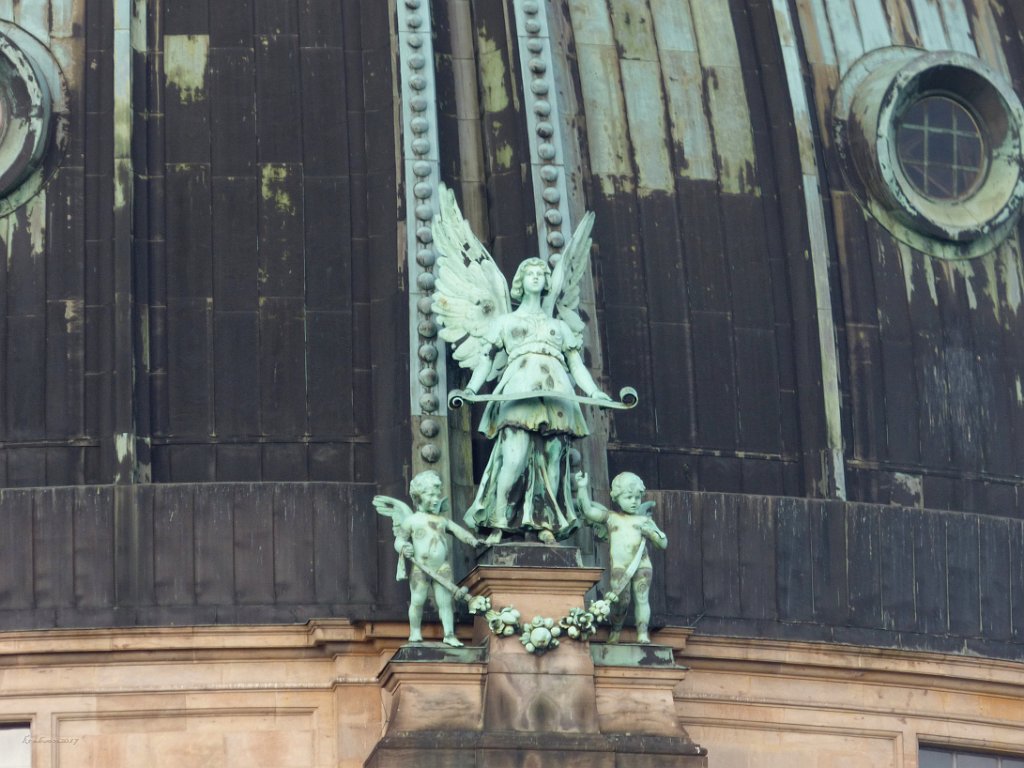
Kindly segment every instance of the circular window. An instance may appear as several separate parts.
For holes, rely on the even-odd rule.
[[[67,135],[67,96],[62,76],[54,58],[42,43],[16,25],[0,21],[0,215],[6,214],[35,195],[60,163]]]
[[[969,197],[983,180],[988,160],[988,148],[979,123],[967,109],[955,100],[945,95],[927,95],[912,104],[897,120],[896,149],[902,171],[914,189],[924,196],[941,200],[961,200]]]
[[[6,132],[8,122],[9,108],[2,93],[0,93],[0,141],[1,143]]]
[[[1012,232],[1024,200],[1024,171],[1019,160],[1024,149],[1024,109],[1009,84],[974,57],[954,52],[927,53],[907,48],[887,48],[869,53],[853,65],[840,84],[833,105],[833,128],[845,178],[851,191],[878,222],[899,239],[924,252],[943,258],[966,258],[989,252]]]

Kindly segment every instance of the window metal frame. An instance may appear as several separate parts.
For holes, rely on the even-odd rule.
[[[1024,108],[1010,84],[974,56],[952,51],[928,52],[906,47],[891,47],[872,51],[853,64],[840,83],[832,107],[832,128],[845,179],[851,192],[876,220],[901,241],[935,257],[950,259],[969,258],[991,252],[1013,232],[1024,202],[1024,171],[1019,160],[1024,152]],[[931,94],[941,94],[963,106],[979,125],[988,148],[988,164],[983,177],[968,194],[951,199],[925,195],[906,174],[898,153],[897,130],[903,115],[917,103]]]

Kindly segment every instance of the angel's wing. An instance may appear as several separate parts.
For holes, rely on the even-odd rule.
[[[474,369],[485,359],[491,345],[487,340],[496,319],[512,311],[507,281],[490,255],[475,235],[459,209],[452,191],[441,184],[439,194],[439,212],[432,221],[432,234],[437,256],[437,279],[432,309],[441,328],[440,337],[453,345],[453,357],[463,368]],[[494,379],[502,369],[507,359],[503,353],[494,360],[488,379]]]
[[[395,498],[381,495],[377,495],[373,497],[372,503],[378,513],[392,519],[393,528],[396,532],[409,515],[413,514],[413,510],[404,502]]]
[[[395,498],[381,495],[377,495],[373,497],[372,503],[378,513],[384,516],[391,518],[393,535],[398,538],[400,528],[407,518],[413,514],[413,510],[404,502]],[[397,559],[396,572],[396,579],[400,581],[407,579],[407,571],[404,556],[400,553]]]
[[[595,218],[593,212],[587,212],[570,239],[553,271],[551,289],[545,300],[546,308],[551,314],[567,323],[574,333],[581,334],[585,326],[578,312],[582,280],[589,269],[592,240],[590,236]]]

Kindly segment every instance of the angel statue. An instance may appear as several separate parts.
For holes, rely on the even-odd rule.
[[[570,478],[569,451],[571,441],[589,434],[580,405],[584,403],[625,408],[599,389],[581,359],[583,322],[578,312],[582,279],[589,267],[593,213],[585,215],[553,271],[543,259],[529,257],[518,266],[510,290],[503,275],[462,215],[451,191],[441,186],[439,212],[432,222],[432,233],[439,259],[433,310],[441,327],[440,337],[453,345],[453,358],[473,373],[466,389],[451,393],[450,404],[457,408],[462,401],[487,402],[478,430],[495,441],[475,498],[465,515],[465,523],[478,531],[490,530],[485,543],[496,544],[504,533],[531,533],[547,544],[569,536],[578,525]],[[491,395],[477,394],[487,382],[497,380]]]
[[[468,602],[471,613],[480,610],[479,598],[468,596],[468,589],[456,587],[452,580],[447,532],[472,547],[481,544],[474,536],[443,514],[446,500],[442,498],[442,480],[436,472],[428,470],[415,475],[410,484],[409,492],[415,506],[415,511],[399,499],[380,495],[374,497],[373,504],[377,512],[392,519],[396,550],[399,554],[397,579],[406,579],[406,559],[411,561],[409,620],[410,626],[409,642],[422,642],[421,628],[424,605],[431,591],[443,628],[443,643],[456,647],[463,646],[454,633],[454,599]]]

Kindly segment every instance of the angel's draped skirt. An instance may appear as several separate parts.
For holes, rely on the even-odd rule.
[[[503,445],[510,432],[518,430],[507,426],[499,435],[483,473],[476,498],[465,514],[464,521],[469,527],[488,529],[498,528],[510,532],[550,530],[558,539],[566,538],[577,528],[578,522],[570,478],[570,438],[563,434],[546,436],[536,433],[529,434],[530,445],[524,467],[517,482],[513,484],[507,510],[497,510],[497,478],[505,456]],[[557,477],[548,477],[545,448],[552,441],[559,441],[562,445]]]

